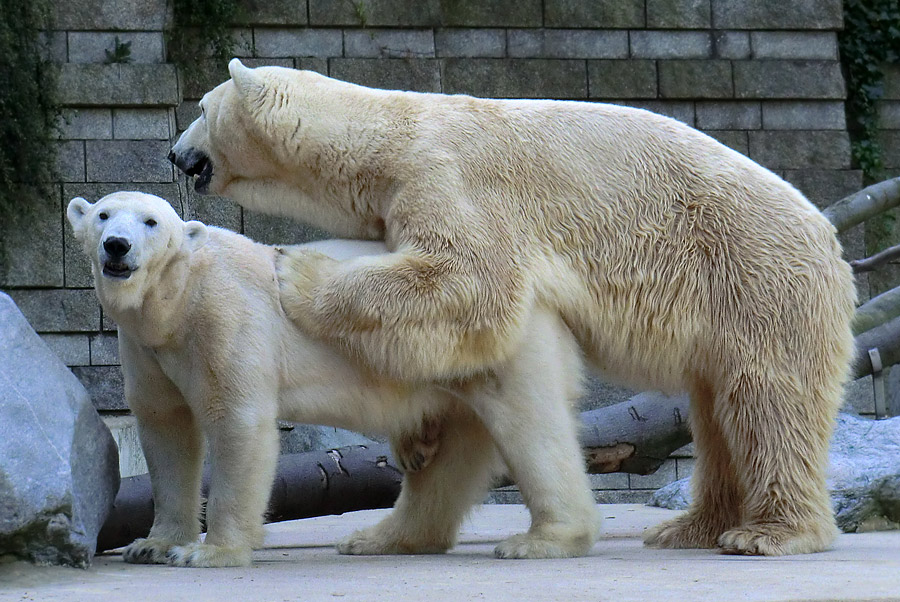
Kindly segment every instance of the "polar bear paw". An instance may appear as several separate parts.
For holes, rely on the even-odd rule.
[[[497,558],[504,559],[539,559],[580,557],[588,554],[597,536],[587,531],[582,532],[568,528],[563,529],[554,529],[554,531],[567,531],[565,535],[540,530],[515,535],[506,539],[495,547],[494,553]]]
[[[828,522],[816,528],[798,531],[777,523],[762,523],[747,525],[727,531],[717,539],[723,553],[728,554],[774,556],[812,553],[824,551],[830,546],[837,534],[837,530],[833,523]]]
[[[437,454],[440,442],[441,426],[440,422],[434,419],[425,419],[419,431],[405,434],[393,442],[393,451],[399,467],[405,472],[418,472],[429,466]]]
[[[293,247],[282,247],[277,249],[276,260],[276,271],[279,283],[281,304],[286,314],[303,329],[308,332],[315,332],[318,322],[312,312],[314,304],[315,289],[321,281],[323,274],[329,265],[335,264],[336,260],[315,251]]]
[[[252,549],[248,546],[221,546],[197,542],[188,545],[171,547],[167,555],[167,561],[170,565],[182,567],[196,567],[196,568],[245,566],[250,564],[252,556]]]
[[[166,564],[169,562],[167,556],[170,549],[176,545],[174,542],[158,538],[141,538],[136,540],[126,547],[123,552],[123,561],[136,564]]]
[[[380,528],[376,526],[371,528],[357,531],[338,543],[336,547],[338,552],[345,555],[390,555],[413,554],[443,554],[452,546],[452,542],[434,543],[418,542],[418,543],[385,536]]]
[[[687,514],[646,529],[643,538],[644,544],[650,547],[668,549],[711,549],[717,546],[716,541],[723,529],[715,526],[700,516]]]

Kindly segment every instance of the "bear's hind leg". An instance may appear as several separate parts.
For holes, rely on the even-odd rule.
[[[831,544],[837,533],[825,479],[828,449],[837,403],[829,396],[804,390],[801,377],[763,378],[769,374],[745,372],[737,377],[730,393],[719,398],[724,405],[716,410],[723,419],[723,427],[744,495],[744,520],[741,525],[725,532],[717,540],[724,553],[755,555],[787,555],[823,551]]]
[[[707,384],[703,383],[694,387],[691,396],[690,425],[695,448],[696,462],[692,477],[693,503],[685,514],[649,529],[644,533],[644,544],[659,548],[715,548],[720,534],[741,523],[741,497],[738,480],[733,467],[727,443],[714,414],[714,394]]]
[[[461,413],[447,414],[440,422],[440,446],[429,464],[419,471],[405,473],[400,495],[391,513],[375,526],[355,532],[336,546],[341,554],[362,555],[443,553],[454,545],[461,522],[472,506],[481,501],[488,491],[492,476],[501,469],[500,458],[484,425],[465,408]]]

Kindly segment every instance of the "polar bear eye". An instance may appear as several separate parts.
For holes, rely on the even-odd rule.
[[[101,221],[104,221],[108,219],[108,214],[105,212],[101,212],[98,216]]]
[[[156,226],[157,225],[157,221],[152,218],[148,218],[144,222],[146,226],[151,227],[151,228]]]

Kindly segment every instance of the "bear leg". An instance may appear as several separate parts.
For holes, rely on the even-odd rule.
[[[375,526],[355,532],[336,545],[340,554],[362,555],[442,553],[453,546],[461,523],[465,515],[475,503],[480,502],[489,490],[491,478],[503,467],[489,434],[480,421],[466,409],[463,413],[446,415],[441,421],[441,445],[431,462],[421,470],[405,473],[400,495],[391,513]]]
[[[726,440],[714,415],[715,396],[708,384],[702,383],[694,387],[691,393],[690,425],[695,448],[696,464],[692,475],[693,503],[687,512],[683,515],[650,528],[644,534],[644,544],[658,548],[696,548],[709,549],[717,547],[718,537],[727,530],[741,523],[741,494]]]
[[[827,453],[838,403],[833,395],[803,388],[801,375],[771,379],[761,378],[769,374],[759,371],[738,376],[731,390],[720,398],[722,405],[718,410],[744,497],[744,519],[741,525],[724,532],[717,540],[724,553],[771,556],[818,552],[827,549],[837,535],[831,504],[826,485]]]
[[[242,420],[233,415],[218,418],[207,425],[211,466],[210,483],[206,512],[208,531],[203,543],[197,542],[172,548],[168,553],[169,562],[175,566],[202,567],[242,566],[250,563],[252,549],[262,546],[264,536],[263,521],[274,477],[279,445],[274,415],[261,410],[255,417]],[[231,407],[247,410],[248,403],[232,403]]]

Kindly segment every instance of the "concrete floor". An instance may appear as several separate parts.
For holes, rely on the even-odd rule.
[[[228,569],[189,569],[125,564],[117,553],[99,556],[90,570],[38,567],[19,562],[0,566],[0,601],[42,601],[132,600],[241,602],[297,600],[398,601],[538,600],[555,601],[663,601],[900,600],[900,531],[840,536],[833,550],[821,554],[776,558],[723,556],[711,551],[646,549],[639,538],[644,529],[678,513],[639,505],[603,505],[605,535],[587,558],[560,560],[498,561],[491,556],[494,544],[504,537],[528,528],[528,513],[522,506],[490,505],[478,509],[464,527],[458,546],[445,556],[351,557],[337,555],[332,543],[359,527],[371,525],[387,511],[370,511],[268,525],[266,548],[255,553],[252,567]]]

